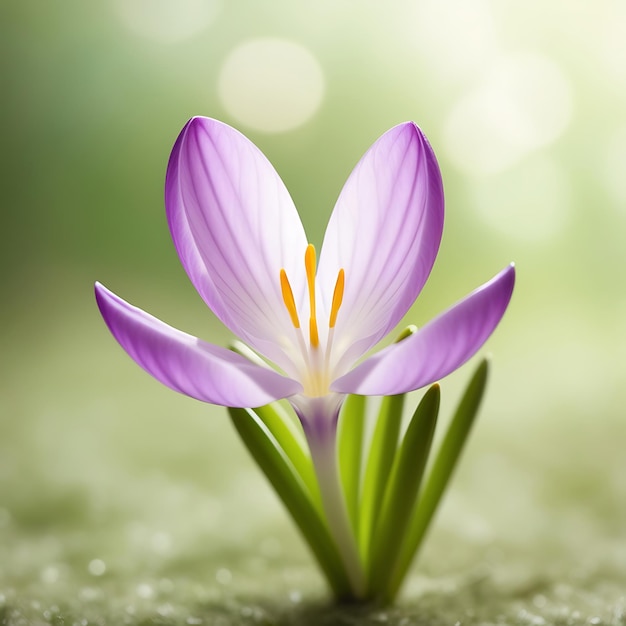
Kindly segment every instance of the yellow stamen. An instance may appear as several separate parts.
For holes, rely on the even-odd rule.
[[[309,325],[310,335],[310,343],[312,347],[318,347],[319,343],[319,339],[316,316],[315,283],[316,261],[316,253],[313,244],[308,244],[305,254],[305,265],[307,280],[309,294],[310,312],[310,321]]]
[[[330,329],[335,327],[337,315],[342,303],[344,291],[345,279],[345,273],[343,268],[339,270],[339,271],[333,295],[330,317],[329,324]]]
[[[296,329],[300,329],[300,323],[296,308],[294,297],[288,278],[284,269],[280,269],[280,281],[283,300],[291,318],[292,323]]]

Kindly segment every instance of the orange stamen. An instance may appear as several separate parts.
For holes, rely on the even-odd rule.
[[[310,335],[310,343],[312,347],[318,347],[319,343],[319,339],[316,316],[315,283],[316,261],[316,255],[315,248],[312,244],[308,244],[305,254],[305,267],[309,294],[310,312],[310,321],[309,325]]]
[[[330,329],[335,327],[337,315],[342,303],[345,283],[345,273],[343,268],[339,270],[339,271],[333,295],[330,317],[329,324]]]
[[[294,297],[288,278],[284,269],[280,269],[280,282],[283,300],[288,311],[293,325],[296,329],[300,329],[300,323],[296,308]]]
[[[319,345],[319,337],[317,325],[317,322],[315,318],[310,318],[309,330],[310,332],[310,342],[312,347],[317,348]]]

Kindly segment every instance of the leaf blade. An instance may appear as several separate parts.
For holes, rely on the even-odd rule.
[[[370,593],[375,597],[383,595],[394,569],[420,488],[434,434],[440,403],[440,387],[436,384],[429,388],[419,404],[411,420],[394,461],[388,485],[385,494],[379,523],[376,528],[376,541],[373,545],[370,565],[368,569]]]
[[[338,435],[338,450],[341,480],[348,513],[355,537],[358,537],[359,529],[359,510],[361,479],[361,468],[363,452],[363,442],[365,419],[366,398],[362,396],[350,395],[346,399],[340,417]]]
[[[363,562],[367,570],[370,557],[376,529],[387,482],[391,471],[398,444],[405,394],[383,397],[381,404],[374,431],[365,468],[360,511],[359,534],[359,546]]]
[[[438,451],[417,504],[408,532],[402,547],[400,557],[387,591],[387,600],[394,600],[428,529],[459,459],[483,398],[488,376],[489,364],[488,359],[483,359],[476,370],[467,386]]]

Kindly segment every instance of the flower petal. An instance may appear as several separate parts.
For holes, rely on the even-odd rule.
[[[416,333],[401,342],[391,345],[368,359],[332,384],[331,390],[343,393],[353,393],[361,395],[391,395],[409,392],[439,380],[459,367],[475,354],[491,334],[504,314],[510,300],[515,280],[515,271],[512,263],[492,279],[429,323]]]
[[[169,226],[180,258],[192,282],[210,308],[224,324],[250,345],[291,373],[293,368],[280,346],[294,343],[291,335],[293,328],[281,294],[280,269],[285,268],[297,303],[303,302],[306,286],[303,262],[307,241],[300,219],[285,186],[272,166],[260,150],[240,133],[226,124],[207,118],[196,117],[190,120],[179,135],[170,158],[166,179],[165,199]]]
[[[243,357],[223,348],[214,346],[173,328],[126,302],[97,282],[95,288],[97,302],[104,320],[119,343],[140,366],[158,380],[170,388],[196,399],[220,405],[241,408],[257,407],[300,392],[302,388],[299,383],[252,363]]]
[[[345,292],[335,331],[335,354],[346,354],[342,361],[344,370],[395,327],[420,293],[430,273],[439,247],[443,227],[444,205],[442,179],[434,153],[422,131],[412,121],[392,128],[376,141],[353,170],[340,195],[328,225],[321,253],[318,278],[326,311],[330,309],[329,302],[339,269],[345,269]]]

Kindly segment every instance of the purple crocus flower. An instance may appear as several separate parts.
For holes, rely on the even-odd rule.
[[[118,342],[141,367],[169,388],[206,402],[233,407],[255,407],[287,397],[304,425],[332,528],[338,543],[350,542],[340,512],[329,511],[337,500],[323,484],[337,482],[334,449],[337,416],[346,394],[387,395],[406,393],[437,381],[462,365],[480,348],[498,324],[511,298],[515,268],[511,265],[414,334],[355,364],[398,324],[421,291],[432,269],[442,236],[444,209],[442,181],[434,153],[423,133],[414,123],[399,124],[380,137],[361,159],[346,182],[328,224],[317,267],[315,248],[309,244],[294,204],[278,174],[257,147],[236,130],[217,120],[195,117],[186,124],[175,143],[167,169],[165,199],[168,221],[177,252],[191,281],[212,311],[233,333],[276,368],[213,345],[175,329],[131,305],[97,283],[95,296],[104,319]],[[356,588],[360,586],[358,566],[353,563],[351,577]],[[356,560],[353,545],[345,556]]]

